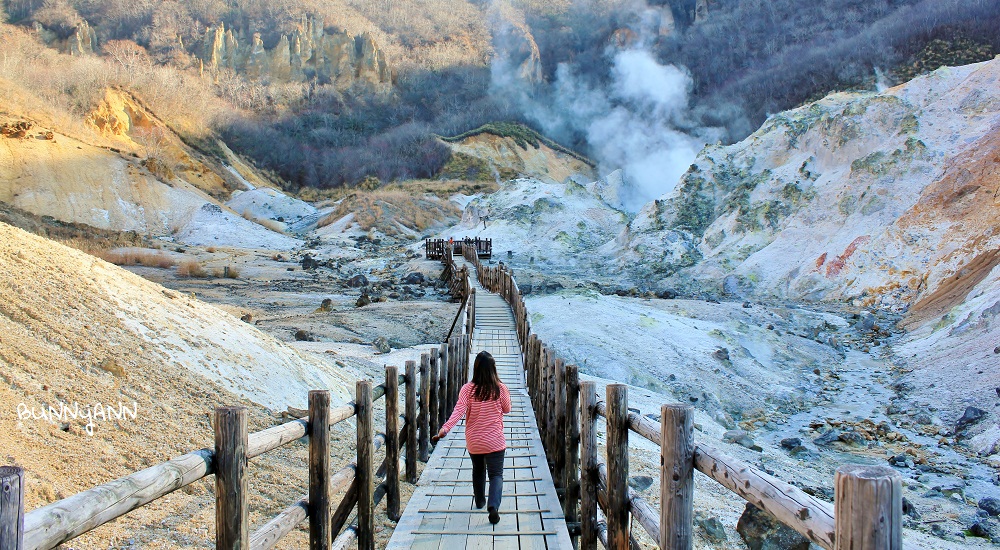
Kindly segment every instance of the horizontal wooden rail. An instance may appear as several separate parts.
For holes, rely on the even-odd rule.
[[[48,550],[203,478],[214,473],[214,449],[203,448],[92,488],[24,514],[24,550]],[[305,436],[309,424],[303,418],[249,434],[247,444],[247,459],[255,458]],[[350,402],[330,410],[330,426],[354,416],[355,404]],[[373,401],[385,396],[385,384],[373,388]],[[400,384],[405,384],[405,376],[400,376]]]
[[[284,510],[263,526],[252,534],[250,538],[250,550],[269,550],[282,538],[291,532],[308,517],[308,498],[304,496]],[[357,466],[357,455],[354,460],[334,474],[331,478],[331,488],[330,493],[334,494],[347,489],[354,480]],[[376,452],[381,449],[387,439],[384,433],[378,433],[374,439],[374,448]],[[401,416],[403,423],[402,431],[405,432],[406,428],[405,417]]]
[[[627,498],[631,513],[654,541],[660,541],[659,512],[655,510],[640,496],[630,487],[627,488]],[[606,488],[608,479],[607,465],[603,462],[598,462],[598,471],[600,483]]]
[[[338,549],[343,550],[349,548],[351,544],[358,536],[358,525],[355,523],[347,527],[343,531],[332,544],[331,549],[335,550]],[[374,494],[374,506],[378,505],[388,492],[388,487],[386,482],[382,482],[376,488]],[[400,460],[398,464],[398,468],[397,472],[401,475],[405,472],[405,461]]]
[[[152,501],[214,473],[214,450],[205,448],[198,450],[101,485],[34,510],[25,514],[24,550],[47,550],[119,517]]]
[[[771,514],[777,519],[818,545],[829,550],[834,548],[835,519],[833,505],[822,501],[735,458],[726,455],[714,448],[696,443],[694,455],[695,468],[759,508]],[[651,420],[630,410],[628,417],[629,429],[659,446],[662,437],[660,425]],[[599,400],[596,409],[598,414],[606,418],[606,404]]]

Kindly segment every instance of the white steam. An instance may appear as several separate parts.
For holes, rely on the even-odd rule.
[[[688,120],[689,96],[693,83],[686,68],[659,64],[651,53],[643,49],[635,48],[615,52],[606,84],[595,85],[580,76],[575,66],[560,64],[557,68],[555,81],[543,92],[531,96],[529,84],[520,79],[515,68],[504,59],[492,66],[494,90],[517,102],[527,116],[539,124],[545,133],[558,140],[565,140],[574,135],[586,137],[590,155],[597,163],[602,176],[618,169],[624,169],[627,186],[619,192],[624,206],[631,211],[637,211],[646,203],[672,191],[707,141],[713,141],[723,137],[720,129],[691,129],[694,125]]]

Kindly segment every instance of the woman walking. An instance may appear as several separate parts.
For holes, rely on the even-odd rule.
[[[462,418],[466,416],[466,444],[473,464],[472,476],[475,505],[478,510],[487,505],[491,524],[499,523],[499,508],[502,496],[504,455],[507,446],[504,433],[503,416],[511,411],[511,397],[508,389],[499,379],[494,358],[486,351],[481,351],[475,358],[472,381],[462,386],[456,406],[451,416],[433,439],[435,443],[446,435]],[[487,497],[485,489],[487,474],[489,478],[489,492]]]

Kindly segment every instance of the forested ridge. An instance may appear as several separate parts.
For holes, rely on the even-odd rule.
[[[4,47],[7,56],[38,57],[42,39],[66,40],[85,25],[94,31],[95,54],[116,70],[97,79],[93,59],[49,60],[38,67],[5,64],[0,77],[30,85],[25,89],[52,100],[69,112],[86,114],[108,84],[129,87],[168,120],[176,117],[179,130],[196,134],[196,118],[238,151],[275,174],[291,188],[334,188],[376,178],[383,182],[436,176],[451,154],[435,136],[455,136],[494,121],[520,122],[541,129],[524,107],[496,85],[496,55],[516,49],[523,56],[537,56],[538,79],[522,82],[529,97],[545,97],[561,66],[572,66],[583,81],[598,84],[610,78],[611,51],[637,47],[650,51],[660,63],[684,66],[693,79],[687,125],[723,127],[726,141],[738,141],[757,128],[766,116],[837,90],[871,89],[881,84],[895,84],[946,64],[963,64],[991,58],[1000,48],[1000,4],[987,0],[827,0],[807,3],[781,0],[593,0],[586,2],[523,0],[332,0],[184,0],[7,0],[2,15],[10,25]],[[208,30],[220,25],[239,34],[245,42],[255,32],[268,50],[299,31],[306,19],[317,21],[331,32],[370,36],[393,72],[391,90],[377,90],[363,84],[336,85],[317,77],[288,81],[225,69],[206,71],[199,53]],[[561,145],[589,154],[586,134],[560,136]],[[64,69],[59,78],[35,72],[58,65]]]

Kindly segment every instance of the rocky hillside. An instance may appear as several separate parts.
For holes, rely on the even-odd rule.
[[[174,235],[183,243],[284,249],[294,248],[298,241],[273,230],[272,218],[248,214],[246,208],[236,211],[223,204],[236,190],[252,188],[267,181],[219,142],[219,156],[208,155],[188,145],[132,95],[122,91],[108,90],[78,131],[69,132],[35,122],[25,116],[0,115],[0,121],[10,129],[0,136],[0,200],[30,213],[116,231],[131,231],[151,237]]]
[[[259,32],[248,37],[245,32],[226,29],[223,23],[207,29],[203,41],[195,47],[195,53],[206,68],[214,71],[223,68],[232,69],[255,79],[266,79],[278,82],[302,82],[314,79],[331,82],[338,88],[345,88],[360,82],[385,92],[391,87],[393,76],[385,55],[370,34],[366,33],[357,36],[344,32],[327,31],[322,21],[304,17],[292,35],[282,35],[274,48],[266,49]]]
[[[620,268],[647,284],[810,301],[848,301],[860,307],[908,310],[913,320],[939,317],[956,305],[1000,263],[996,226],[998,181],[994,167],[1000,147],[995,134],[1000,118],[1000,93],[995,92],[1000,70],[999,61],[942,70],[879,94],[836,94],[798,109],[772,116],[761,129],[739,144],[705,148],[673,192],[646,206],[619,239],[626,252],[620,259]]]
[[[337,401],[347,401],[353,376],[311,354],[299,352],[230,315],[191,296],[172,291],[88,255],[0,223],[0,392],[3,461],[27,467],[29,479],[26,508],[31,509],[192,450],[213,445],[209,413],[217,406],[243,404],[250,408],[251,431],[278,423],[272,412],[289,406],[304,407],[309,389],[331,388]],[[211,525],[212,495],[210,483],[199,483],[76,541],[79,547],[103,548],[122,545],[172,547],[211,546],[212,534],[199,526]],[[261,520],[273,498],[275,510],[305,491],[288,480],[306,478],[292,471],[305,460],[292,458],[296,448],[284,454],[264,457],[257,463],[265,477],[253,486],[255,522]],[[82,410],[127,407],[136,414],[116,420],[97,412],[92,418],[42,417],[51,407],[56,411],[76,405]],[[283,483],[270,484],[271,476]]]

